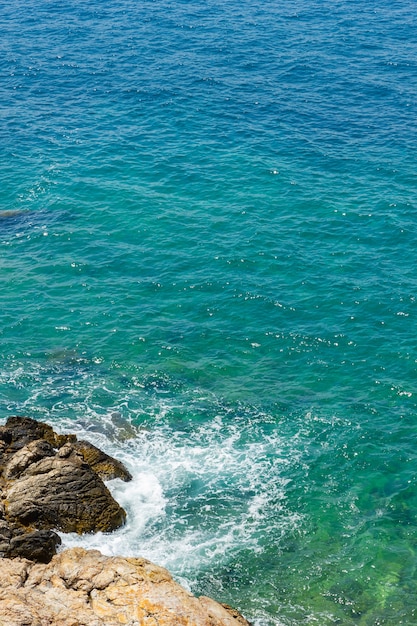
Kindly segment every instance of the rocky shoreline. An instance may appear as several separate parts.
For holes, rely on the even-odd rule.
[[[127,482],[132,477],[123,465],[88,442],[77,440],[76,435],[58,435],[50,426],[27,417],[12,416],[0,430],[0,626],[115,626],[121,624],[132,626],[245,626],[249,624],[238,612],[209,598],[196,598],[175,582],[166,570],[142,558],[105,557],[99,551],[76,548],[57,553],[61,540],[55,531],[84,533],[101,531],[110,532],[125,523],[126,513],[114,499],[103,481],[118,477]]]

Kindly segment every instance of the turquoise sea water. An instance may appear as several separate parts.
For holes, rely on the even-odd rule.
[[[164,565],[191,590],[233,605],[258,626],[295,625],[392,626],[417,624],[417,492],[416,163],[417,28],[414,3],[290,0],[281,3],[111,0],[107,2],[13,0],[0,6],[0,281],[0,419],[18,413],[49,421],[59,430],[76,432],[123,459],[136,477],[132,484],[111,486],[128,511],[128,526],[110,536],[87,537],[81,541],[110,553],[139,554]],[[78,537],[67,536],[63,544],[81,543]]]

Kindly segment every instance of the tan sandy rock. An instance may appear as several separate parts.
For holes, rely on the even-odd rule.
[[[56,555],[48,565],[36,564],[24,559],[0,559],[0,626],[211,626],[249,626],[247,621],[235,611],[219,604],[210,598],[197,598],[174,581],[167,570],[141,558],[105,557],[99,551],[73,548]]]

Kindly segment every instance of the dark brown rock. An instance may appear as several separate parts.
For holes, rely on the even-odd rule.
[[[130,473],[121,462],[108,455],[92,444],[84,440],[80,440],[73,444],[74,449],[81,454],[85,462],[89,464],[92,469],[104,480],[110,480],[116,478],[120,478],[124,481],[129,481],[133,478]]]
[[[77,442],[76,435],[58,435],[50,426],[27,417],[9,417],[5,425],[0,428],[0,556],[12,557],[21,556],[41,562],[48,562],[56,552],[60,539],[53,529],[80,533],[101,531],[109,532],[124,524],[126,513],[113,498],[102,479],[119,477],[128,481],[132,477],[121,463],[85,441]]]
[[[8,419],[4,428],[2,437],[5,442],[11,435],[11,441],[9,444],[15,451],[32,441],[39,439],[44,439],[55,448],[59,448],[69,441],[76,441],[76,435],[59,435],[55,433],[51,426],[42,422],[27,417],[13,416]]]
[[[125,522],[126,513],[113,498],[101,479],[118,477],[128,481],[132,477],[122,464],[87,442],[77,442],[76,435],[59,435],[48,425],[30,418],[14,416],[9,418],[0,430],[0,557],[21,556],[41,562],[48,562],[56,552],[56,548],[60,541],[53,529],[80,533],[100,531],[107,532],[114,530]]]
[[[9,551],[10,546],[10,542],[13,536],[13,531],[12,529],[6,520],[0,520],[0,557],[7,556]]]
[[[0,437],[1,445],[2,449],[4,449],[7,443],[8,446],[12,441],[12,431],[8,429],[4,426],[0,426]]]
[[[23,528],[19,526],[14,526],[5,520],[0,520],[0,557],[5,557],[10,558],[17,557],[21,557],[47,564],[56,553],[57,546],[61,544],[61,539],[56,533],[50,530],[37,530],[28,532]]]
[[[73,450],[65,459],[57,455],[43,458],[29,465],[16,481],[10,481],[5,490],[5,511],[7,519],[14,523],[45,529],[58,529],[65,532],[76,532],[81,533],[97,531],[111,532],[125,522],[125,512],[113,498],[101,479]]]
[[[57,546],[61,545],[61,539],[56,533],[50,530],[39,530],[21,534],[12,538],[9,545],[9,548],[4,556],[7,556],[8,558],[19,557],[42,563],[48,563],[56,553]]]

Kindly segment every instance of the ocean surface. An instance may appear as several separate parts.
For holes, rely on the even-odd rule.
[[[414,1],[288,0],[267,3],[256,0],[66,0],[11,0],[0,5],[0,423],[15,413],[50,422],[60,432],[74,432],[123,460],[135,476],[130,485],[114,481],[109,486],[128,512],[127,526],[111,535],[63,536],[64,546],[83,544],[110,554],[142,555],[168,568],[185,587],[235,606],[257,626],[411,626],[417,624],[417,211],[417,15]]]

